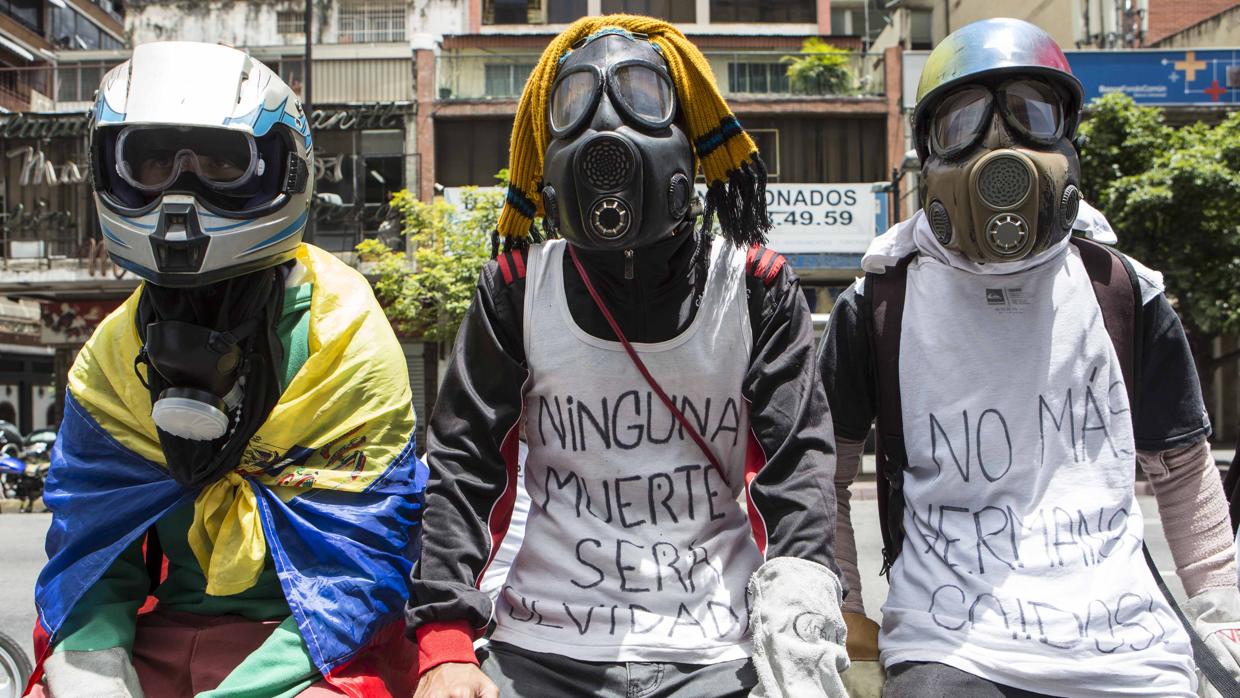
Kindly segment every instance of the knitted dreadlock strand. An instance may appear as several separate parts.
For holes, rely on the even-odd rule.
[[[540,187],[544,154],[550,142],[546,108],[561,59],[580,40],[610,27],[647,35],[665,59],[677,93],[682,120],[694,148],[695,166],[700,167],[708,183],[703,228],[707,230],[716,214],[725,237],[738,246],[763,243],[771,227],[765,202],[766,170],[755,145],[719,93],[710,65],[702,54],[675,26],[660,20],[636,15],[610,15],[580,19],[550,42],[530,76],[517,109],[510,144],[510,168],[511,182],[497,228],[508,249],[515,238],[527,242],[532,222],[543,210]]]

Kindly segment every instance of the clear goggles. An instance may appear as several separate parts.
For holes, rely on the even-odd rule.
[[[616,63],[606,67],[585,64],[572,67],[560,75],[553,85],[548,110],[550,130],[555,137],[564,137],[588,122],[595,111],[605,88],[624,121],[652,130],[662,129],[670,124],[676,113],[675,91],[670,77],[665,67],[638,59]]]
[[[1018,136],[1036,145],[1049,146],[1060,140],[1065,133],[1064,100],[1060,92],[1047,82],[1033,79],[1018,79],[1002,83],[995,87],[971,85],[949,93],[937,106],[930,121],[930,141],[933,152],[941,157],[950,157],[971,148],[989,128],[996,107],[1006,123]]]
[[[158,193],[167,189],[185,173],[193,173],[207,188],[226,193],[244,187],[265,172],[267,163],[260,157],[255,139],[251,134],[237,130],[202,127],[131,126],[121,130],[115,146],[117,174],[130,186],[143,193]]]

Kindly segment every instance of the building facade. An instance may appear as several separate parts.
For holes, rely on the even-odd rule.
[[[214,1],[205,3],[133,2],[120,10],[73,0],[42,0],[38,12],[0,19],[0,101],[0,153],[4,158],[0,191],[0,295],[41,300],[35,305],[36,331],[30,339],[43,352],[56,351],[39,362],[48,396],[61,394],[66,367],[97,321],[137,287],[137,279],[111,264],[102,245],[88,182],[87,151],[87,113],[103,74],[129,57],[128,45],[161,40],[209,41],[237,46],[274,68],[307,101],[315,142],[317,199],[306,239],[351,260],[362,237],[373,235],[391,219],[389,202],[395,191],[418,187],[419,166],[416,152],[414,64],[409,40],[415,20],[412,4],[379,1],[314,4],[311,94],[305,91],[303,4]],[[6,345],[0,336],[0,420],[5,416]],[[66,8],[99,24],[94,32],[63,19]],[[39,427],[42,411],[32,404],[15,409],[37,415],[23,429]],[[17,65],[28,54],[39,60]],[[41,43],[31,37],[42,30]]]

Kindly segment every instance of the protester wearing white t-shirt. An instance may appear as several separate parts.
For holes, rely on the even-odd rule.
[[[858,282],[839,298],[819,358],[837,438],[841,473],[853,473],[872,420],[885,413],[876,375],[894,358],[901,430],[894,448],[904,453],[891,495],[902,504],[902,546],[884,553],[891,568],[878,650],[888,673],[886,698],[937,696],[1194,696],[1199,688],[1187,633],[1156,586],[1143,557],[1143,516],[1134,494],[1138,463],[1152,482],[1176,565],[1190,599],[1184,609],[1211,652],[1233,676],[1239,675],[1240,601],[1225,498],[1206,441],[1210,429],[1185,334],[1164,294],[1160,275],[1133,262],[1141,305],[1135,385],[1129,386],[1083,258],[1086,247],[1068,242],[1080,202],[1079,165],[1070,141],[1080,110],[1081,90],[1060,50],[1043,31],[1018,20],[990,20],[967,26],[946,39],[929,56],[912,125],[923,167],[926,208],[874,241],[861,264],[877,284],[884,274],[905,275],[897,357],[876,355],[873,329],[892,308],[881,306],[868,282]],[[838,560],[851,590],[844,611],[863,614],[852,548],[846,495],[841,494]]]

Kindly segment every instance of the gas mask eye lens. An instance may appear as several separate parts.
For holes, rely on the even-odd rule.
[[[954,93],[945,98],[936,110],[931,125],[932,136],[935,152],[941,156],[949,156],[960,152],[973,144],[984,130],[989,120],[991,101],[991,95],[988,90],[978,87],[969,87]]]
[[[559,134],[572,129],[590,110],[598,89],[598,75],[592,71],[584,70],[564,75],[553,90],[549,111],[550,126],[553,132]]]
[[[1012,125],[1028,137],[1038,143],[1049,144],[1053,143],[1061,137],[1063,126],[1062,105],[1061,100],[1051,85],[1038,81],[1019,81],[1007,85],[1003,91],[1004,106]]]
[[[643,125],[655,128],[662,128],[672,119],[675,109],[674,93],[669,80],[661,73],[651,66],[643,63],[620,64],[612,70],[609,82],[611,92],[631,114],[634,119]]]

